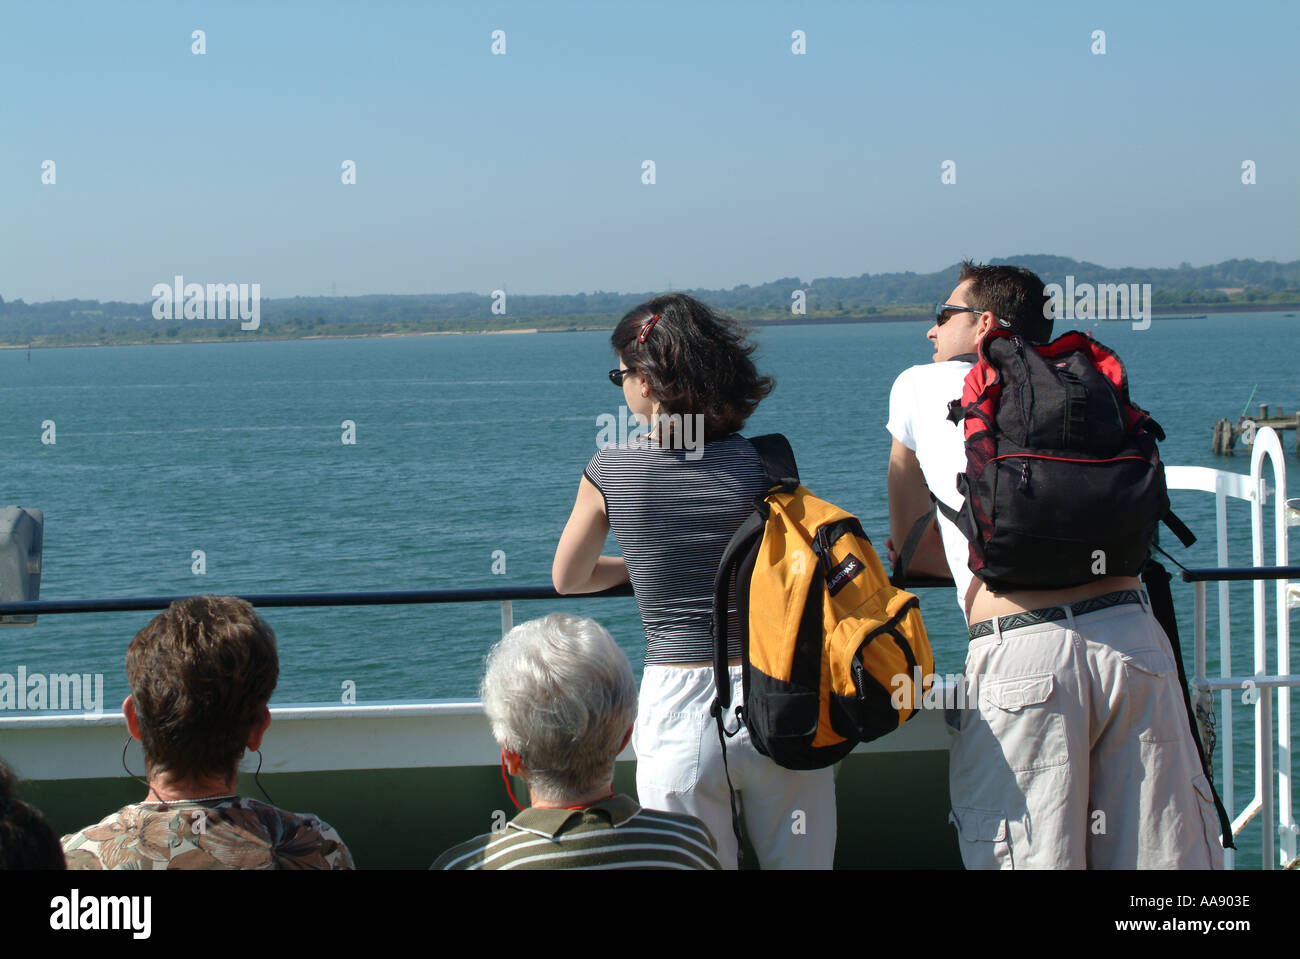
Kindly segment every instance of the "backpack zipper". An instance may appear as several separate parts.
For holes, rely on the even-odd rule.
[[[902,639],[898,629],[899,625],[913,609],[919,609],[920,603],[919,597],[911,595],[893,616],[862,638],[853,653],[851,669],[857,691],[857,696],[860,701],[865,701],[866,695],[863,677],[867,672],[861,661],[863,650],[876,639],[885,635],[893,636],[900,649],[911,664],[915,665],[915,656],[909,643]]]
[[[1030,421],[1030,414],[1025,402],[1025,392],[1030,381],[1030,377],[1023,340],[1016,334],[1010,338],[1022,368],[1022,374],[1017,390],[1017,401],[1022,417],[1022,421],[1027,427]]]
[[[1097,460],[1093,459],[1050,456],[1043,454],[1018,453],[1014,454],[1003,454],[992,458],[987,462],[991,463],[998,460],[1019,458],[1028,459],[1042,459],[1055,461],[1098,465],[1108,463],[1112,463],[1127,460],[1133,460],[1146,463],[1150,461],[1146,457],[1138,456],[1123,456]],[[1026,463],[1022,469],[1022,482],[1027,481],[1028,464]]]

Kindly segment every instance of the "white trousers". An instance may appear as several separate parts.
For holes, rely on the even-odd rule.
[[[1006,629],[994,624],[993,634],[970,641],[966,664],[967,708],[958,711],[949,764],[952,814],[966,868],[1206,869],[1223,867],[1219,821],[1188,725],[1175,663],[1163,631],[1145,603],[1120,605],[1076,617],[1067,607],[1064,620]]]
[[[737,844],[733,829],[727,781],[715,721],[708,711],[715,695],[713,668],[685,668],[645,665],[632,744],[637,756],[637,786],[639,803],[644,807],[694,815],[706,824],[718,842],[718,857],[725,869],[735,869]],[[745,729],[727,740],[726,757],[748,835],[763,869],[830,869],[833,864],[837,828],[833,768],[801,772],[782,768],[754,748]],[[730,669],[733,706],[741,701],[741,670],[738,665]],[[733,714],[727,728],[736,724]]]

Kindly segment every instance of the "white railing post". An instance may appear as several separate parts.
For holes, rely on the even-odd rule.
[[[1291,687],[1280,689],[1278,700],[1280,733],[1279,740],[1279,803],[1281,814],[1279,825],[1284,864],[1297,860],[1299,828],[1294,817],[1292,796]],[[1279,622],[1284,624],[1285,630],[1279,637],[1279,673],[1288,674],[1292,671],[1289,644],[1289,616],[1291,608],[1300,608],[1300,583],[1285,583],[1283,591],[1284,606],[1278,607]],[[1300,498],[1285,502],[1285,527],[1300,526]],[[1280,548],[1288,550],[1286,565],[1290,565],[1287,533],[1285,528],[1280,531]],[[1284,460],[1280,467],[1285,476]]]
[[[1255,748],[1255,781],[1252,802],[1263,812],[1262,823],[1263,834],[1262,845],[1263,869],[1273,869],[1273,832],[1276,826],[1273,818],[1271,769],[1272,763],[1271,697],[1264,688],[1257,688],[1254,704]],[[1252,498],[1250,504],[1251,524],[1252,566],[1264,566],[1263,506],[1268,499],[1268,488],[1262,474],[1262,466],[1268,438],[1262,430],[1257,432],[1252,445],[1251,474]],[[1265,581],[1257,580],[1252,583],[1253,650],[1253,674],[1258,679],[1267,675],[1267,653]]]
[[[504,599],[501,603],[501,633],[503,638],[513,627],[513,621],[512,602]]]
[[[1264,811],[1264,869],[1274,869],[1279,863],[1276,840],[1282,838],[1281,863],[1289,863],[1295,856],[1295,825],[1292,813],[1291,784],[1290,689],[1284,686],[1278,690],[1277,742],[1275,747],[1271,690],[1260,697],[1257,729],[1262,738],[1257,744],[1257,765],[1261,781],[1257,793]],[[1264,565],[1264,538],[1263,509],[1269,495],[1263,467],[1265,458],[1271,461],[1273,477],[1274,565],[1290,565],[1287,535],[1285,454],[1276,432],[1269,427],[1257,432],[1252,448],[1251,467],[1252,484],[1258,489],[1258,498],[1252,504],[1253,558],[1255,565]],[[1288,585],[1284,579],[1274,582],[1277,640],[1277,676],[1290,673]],[[1265,582],[1255,583],[1256,674],[1268,675],[1267,659]],[[1277,803],[1274,807],[1273,782],[1275,748],[1277,753]]]
[[[1300,585],[1275,580],[1276,669],[1270,668],[1265,580],[1253,581],[1253,666],[1248,670],[1233,668],[1230,582],[1218,582],[1219,652],[1219,679],[1207,679],[1207,588],[1199,582],[1195,590],[1197,718],[1213,703],[1213,690],[1220,691],[1220,714],[1217,719],[1222,775],[1220,794],[1232,823],[1233,836],[1239,836],[1256,815],[1261,818],[1263,869],[1272,869],[1295,860],[1300,831],[1295,821],[1292,782],[1291,687],[1300,684],[1291,670],[1289,618],[1292,594],[1300,595]],[[1245,500],[1251,507],[1251,565],[1289,567],[1286,457],[1276,431],[1267,428],[1257,431],[1252,444],[1249,474],[1195,467],[1167,467],[1170,488],[1212,492],[1215,496],[1217,566],[1233,567],[1228,554],[1227,498]],[[1253,686],[1250,697],[1243,696],[1243,704],[1254,704],[1254,791],[1236,815],[1234,711],[1236,697]],[[1272,563],[1266,563],[1264,509],[1270,495],[1274,497],[1274,553]],[[1272,490],[1264,476],[1264,460],[1272,460]],[[1225,867],[1233,868],[1236,860],[1232,850],[1225,850]],[[1289,504],[1297,516],[1294,525],[1300,525],[1300,499]],[[1273,686],[1277,686],[1275,719]]]

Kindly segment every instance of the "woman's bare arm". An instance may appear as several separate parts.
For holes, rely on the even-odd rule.
[[[552,578],[555,589],[562,594],[575,594],[595,592],[628,582],[629,578],[623,557],[601,556],[610,529],[601,492],[584,476],[580,483],[575,505],[558,544],[553,563]]]

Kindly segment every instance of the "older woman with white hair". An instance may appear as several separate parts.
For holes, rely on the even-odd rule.
[[[652,868],[719,869],[715,841],[702,822],[687,815],[641,809],[629,796],[613,794],[614,760],[628,742],[636,716],[638,691],[628,659],[603,627],[592,620],[565,614],[553,614],[516,626],[489,653],[480,693],[494,735],[502,748],[503,769],[527,781],[531,804],[500,830],[478,836],[445,852],[432,866],[436,869]]]

